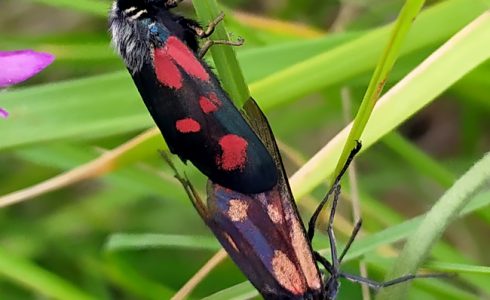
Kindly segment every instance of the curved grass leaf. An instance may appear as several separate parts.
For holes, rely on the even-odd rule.
[[[432,269],[441,271],[446,272],[452,272],[460,274],[461,273],[466,273],[479,274],[490,275],[490,266],[481,266],[462,264],[453,263],[445,262],[430,262],[424,265]]]
[[[451,187],[439,200],[425,216],[415,232],[408,240],[404,248],[398,258],[393,269],[387,277],[394,278],[407,274],[412,274],[416,272],[417,268],[429,254],[432,247],[442,234],[446,227],[450,225],[479,189],[486,185],[490,179],[490,154],[488,154],[478,162]],[[381,300],[394,299],[405,299],[410,282],[408,282],[385,289],[378,294],[377,299]]]

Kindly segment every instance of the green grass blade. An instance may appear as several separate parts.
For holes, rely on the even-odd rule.
[[[30,1],[49,5],[60,8],[66,9],[66,8],[74,10],[91,14],[102,17],[106,17],[110,6],[109,2],[105,2],[96,0],[78,0],[74,1],[70,0],[30,0]]]
[[[389,75],[399,55],[400,49],[405,40],[414,20],[422,8],[425,0],[407,0],[396,21],[388,43],[377,65],[352,126],[334,172],[332,176],[337,176],[340,172],[345,164],[351,151],[355,148],[356,141],[360,140],[362,133],[366,126],[371,115],[375,105],[379,98]]]
[[[122,257],[116,253],[106,253],[105,258],[105,264],[102,266],[101,271],[128,294],[134,294],[133,299],[158,300],[165,299],[170,299],[175,292],[174,290],[167,286],[148,278],[139,272]]]
[[[111,235],[106,242],[104,247],[106,251],[114,252],[112,251],[137,250],[155,248],[183,248],[197,250],[211,250],[213,251],[222,249],[216,239],[211,237],[193,236],[172,235],[144,233],[145,234],[133,234],[117,233]]]
[[[415,113],[430,103],[457,81],[467,74],[476,67],[490,58],[490,34],[490,13],[486,12],[476,19],[443,45],[409,74],[399,83],[391,89],[379,100],[365,129],[361,138],[364,146],[364,150],[394,129]],[[345,128],[335,137],[291,178],[291,185],[297,199],[309,193],[312,189],[323,181],[332,173],[341,151],[341,147],[345,141],[352,125]]]
[[[0,275],[6,277],[15,282],[25,286],[49,298],[64,300],[68,299],[75,300],[96,300],[92,296],[79,289],[73,284],[42,268],[34,264],[30,261],[10,254],[0,247]]]
[[[133,84],[127,71],[123,71],[105,75],[95,76],[77,80],[68,81],[5,92],[1,94],[2,104],[11,114],[7,121],[0,122],[0,129],[2,136],[0,147],[7,148],[25,144],[44,142],[60,139],[76,139],[95,138],[144,129],[151,126],[152,122]]]
[[[360,257],[371,251],[372,251],[381,246],[391,244],[402,240],[414,234],[415,230],[419,227],[422,221],[422,217],[419,216],[376,233],[371,235],[368,237],[356,241],[352,248],[346,256],[346,260],[349,260]],[[467,207],[466,207],[460,212],[459,217],[462,217],[476,211],[487,207],[490,203],[490,193],[486,192],[479,195],[474,198]]]
[[[258,100],[262,108],[266,109],[275,107],[329,86],[344,83],[355,74],[361,74],[369,71],[375,67],[375,63],[381,54],[381,45],[385,45],[392,25],[374,30],[355,40],[344,44],[326,52],[294,65],[282,71],[250,84],[251,95]],[[424,47],[442,42],[488,8],[482,1],[475,1],[469,6],[467,0],[450,0],[435,5],[422,12],[414,24],[412,29],[409,33],[405,44],[401,50],[401,54],[407,54]]]
[[[207,297],[203,298],[203,300],[243,300],[252,299],[258,296],[258,293],[251,284],[251,283],[247,281],[236,285],[224,290],[218,292],[214,294]]]
[[[456,177],[448,170],[415,145],[396,132],[392,132],[384,137],[382,141],[388,147],[404,158],[405,162],[437,182],[443,187],[448,188],[456,181]]]
[[[441,271],[446,272],[464,273],[479,274],[490,275],[490,267],[486,266],[479,266],[463,264],[459,264],[446,262],[431,262],[425,265],[425,266],[432,269]]]
[[[453,222],[460,212],[478,191],[479,189],[487,183],[490,178],[490,154],[487,154],[483,159],[478,162],[451,187],[430,210],[425,217],[415,233],[410,237],[387,278],[395,278],[407,274],[413,274],[430,252],[431,248],[440,237],[445,229]],[[399,299],[405,299],[410,283],[408,282],[381,290],[377,297],[378,300]]]
[[[249,97],[248,87],[245,82],[241,69],[237,60],[235,52],[232,46],[224,45],[214,45],[210,50],[221,82],[224,88],[238,107],[242,107],[245,102]],[[220,12],[216,0],[194,0],[193,3],[197,14],[203,25],[204,24],[208,24],[218,16]],[[228,34],[223,24],[219,24],[211,37],[214,40],[229,40]]]

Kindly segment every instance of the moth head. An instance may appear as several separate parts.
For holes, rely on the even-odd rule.
[[[130,20],[135,20],[143,18],[148,16],[149,9],[152,8],[150,1],[146,0],[117,0],[114,1],[111,13],[118,16],[122,18],[126,18]]]
[[[167,9],[166,4],[168,0],[115,0],[109,15],[109,30],[111,34],[113,46],[117,52],[123,59],[127,67],[131,73],[138,72],[142,67],[144,63],[150,59],[150,47],[148,35],[148,25],[156,10]]]
[[[113,9],[115,8],[123,12],[127,12],[147,10],[162,9],[169,9],[177,6],[182,0],[115,0],[114,3]]]

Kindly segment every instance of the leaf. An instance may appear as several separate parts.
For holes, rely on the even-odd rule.
[[[406,274],[411,274],[415,273],[418,267],[429,254],[432,247],[440,237],[444,231],[457,217],[459,213],[482,187],[488,184],[490,177],[490,152],[477,163],[467,172],[444,194],[424,217],[421,223],[414,234],[410,236],[387,278],[396,278]],[[377,299],[381,300],[386,299],[402,299],[406,298],[407,293],[410,282],[406,282],[389,288],[384,289],[377,295]]]
[[[137,250],[155,248],[180,248],[194,250],[211,250],[215,251],[221,249],[221,247],[215,238],[209,237],[176,235],[154,234],[149,233],[139,234],[115,233],[108,238],[104,247],[106,251],[114,252],[112,251]]]
[[[30,261],[10,254],[0,247],[0,274],[12,280],[27,286],[31,289],[49,298],[64,300],[66,299],[81,300],[94,300],[95,298],[79,289],[73,284],[58,276],[34,264]]]

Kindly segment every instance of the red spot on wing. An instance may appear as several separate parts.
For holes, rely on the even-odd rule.
[[[181,73],[173,61],[166,48],[156,48],[154,51],[154,63],[155,71],[158,81],[163,85],[176,89],[180,89],[183,84],[183,79]]]
[[[199,123],[195,120],[191,118],[187,118],[179,120],[176,123],[176,128],[179,132],[184,133],[195,133],[200,131],[201,127]]]
[[[217,158],[217,163],[220,168],[227,171],[231,171],[244,168],[246,163],[248,142],[241,137],[233,134],[229,134],[224,136],[219,140],[219,144],[223,153]]]
[[[201,96],[199,100],[199,104],[201,108],[202,111],[207,114],[214,112],[219,108],[209,99],[207,97]]]
[[[222,103],[221,102],[218,98],[216,94],[213,92],[208,95],[208,97],[202,96],[200,97],[199,102],[202,111],[207,114],[216,111]]]
[[[222,103],[216,94],[217,93],[211,92],[208,96],[210,100],[218,106],[221,106]]]
[[[165,47],[168,51],[168,55],[171,56],[174,61],[184,69],[186,73],[201,80],[205,81],[209,80],[210,76],[201,63],[195,56],[193,52],[181,41],[177,38],[171,35],[166,42]]]

